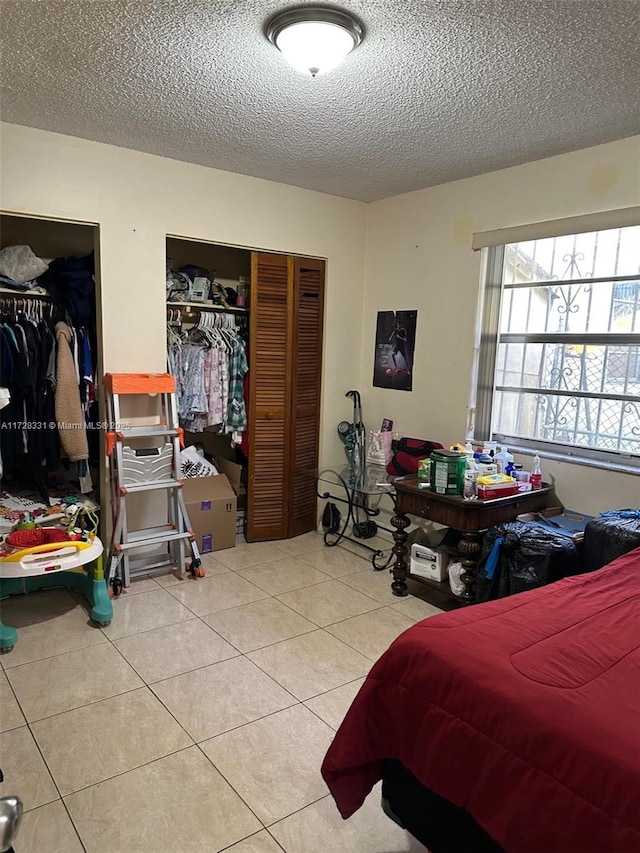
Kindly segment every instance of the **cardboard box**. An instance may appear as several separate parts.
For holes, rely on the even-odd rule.
[[[445,552],[433,549],[421,544],[415,543],[411,546],[410,565],[410,574],[436,581],[442,582],[448,579],[447,569],[449,560],[448,556]]]
[[[247,494],[245,486],[242,483],[240,486],[240,491],[237,497],[237,504],[239,510],[246,510],[247,506]]]
[[[506,485],[504,486],[488,487],[478,486],[478,498],[481,500],[492,500],[500,497],[511,496],[518,494],[519,490],[517,483],[515,486]]]
[[[240,494],[240,486],[241,482],[242,466],[224,458],[220,457],[214,457],[212,461],[220,473],[227,477],[236,497]]]
[[[226,475],[237,497],[237,510],[246,509],[247,495],[245,486],[242,481],[244,470],[242,466],[222,457],[214,457],[213,462],[221,473]]]
[[[559,534],[568,536],[578,543],[582,542],[585,528],[589,521],[593,520],[593,516],[556,506],[547,508],[535,513],[525,513],[517,516],[517,520],[531,523],[542,528]]]
[[[183,494],[187,511],[198,548],[204,554],[234,547],[236,542],[236,517],[237,505],[236,496],[227,476],[223,473],[216,476],[191,478],[183,481]]]

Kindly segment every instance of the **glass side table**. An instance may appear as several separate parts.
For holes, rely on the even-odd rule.
[[[393,534],[393,530],[378,523],[374,520],[380,513],[380,503],[384,495],[389,495],[393,506],[395,495],[394,484],[383,466],[367,465],[359,478],[354,476],[348,465],[342,464],[319,470],[316,476],[316,492],[319,498],[345,505],[346,510],[337,529],[325,531],[324,542],[327,547],[334,547],[344,540],[348,540],[371,553],[371,562],[374,570],[381,571],[389,567],[393,560],[392,552],[385,556],[385,552],[366,543],[380,529]]]

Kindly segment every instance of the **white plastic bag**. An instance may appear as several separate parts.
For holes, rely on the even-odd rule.
[[[181,479],[216,475],[219,473],[216,467],[198,453],[197,449],[193,446],[189,446],[180,451],[180,475]]]
[[[385,466],[391,461],[392,453],[392,449],[391,445],[393,437],[393,433],[389,431],[376,431],[370,430],[367,448],[367,464],[374,465]]]
[[[464,571],[464,568],[460,562],[456,562],[449,564],[448,568],[450,588],[455,595],[461,596],[465,590],[465,585],[461,580],[461,576]]]

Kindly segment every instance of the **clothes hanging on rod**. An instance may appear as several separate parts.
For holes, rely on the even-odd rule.
[[[85,425],[85,417],[80,396],[79,371],[77,360],[77,338],[66,323],[58,322],[55,328],[57,347],[55,401],[55,411],[61,445],[71,462],[80,462],[88,459],[88,446]]]
[[[167,328],[169,370],[176,377],[178,410],[183,426],[191,432],[201,432],[211,427],[231,436],[232,443],[239,444],[247,427],[247,419],[243,380],[248,370],[245,343],[237,328],[235,315],[200,311],[196,325],[186,331],[182,325],[192,319],[193,314],[185,316],[179,311],[170,310]]]
[[[3,296],[0,300],[0,387],[7,389],[9,403],[0,409],[0,455],[2,459],[2,475],[33,486],[44,500],[48,499],[47,476],[61,467],[60,437],[66,433],[73,433],[74,453],[66,453],[70,460],[76,462],[82,490],[89,491],[92,486],[88,472],[88,453],[86,449],[86,409],[82,406],[71,346],[73,340],[80,342],[85,353],[85,331],[59,322],[58,342],[53,327],[54,310],[51,301]],[[58,406],[58,401],[74,399],[73,411],[68,405]],[[59,431],[58,421],[68,426]]]

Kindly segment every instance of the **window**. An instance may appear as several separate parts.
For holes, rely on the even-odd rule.
[[[481,438],[490,436],[511,446],[528,447],[603,462],[640,468],[640,225],[491,246],[487,251],[487,279],[478,372],[476,434]]]

